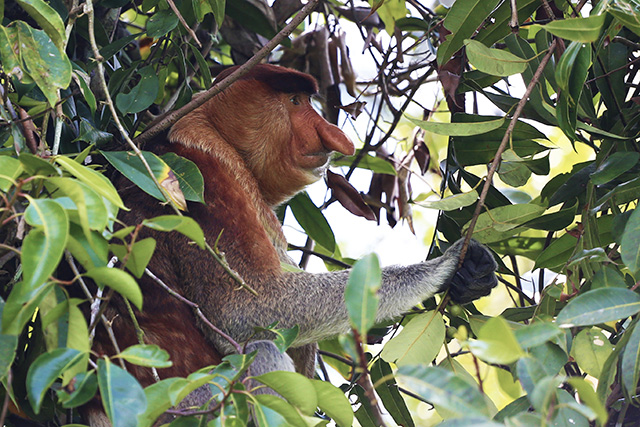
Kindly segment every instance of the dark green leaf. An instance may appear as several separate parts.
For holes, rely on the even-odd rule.
[[[80,126],[80,131],[78,137],[73,141],[83,141],[89,143],[89,144],[102,145],[108,142],[112,139],[113,135],[111,133],[105,132],[95,128],[87,119],[81,117]]]
[[[130,250],[129,256],[125,265],[125,266],[135,277],[140,278],[144,273],[146,267],[151,259],[156,247],[156,241],[152,238],[148,238],[134,242],[133,247],[129,248],[123,245],[112,244],[109,248],[118,259],[124,259],[126,256],[128,251]]]
[[[140,81],[133,87],[129,93],[118,93],[115,100],[117,108],[123,113],[137,113],[142,111],[149,107],[155,100],[159,89],[159,81],[155,69],[150,64],[137,71],[140,76]]]
[[[640,270],[640,209],[636,208],[628,219],[622,239],[621,244],[621,250],[622,260],[632,273],[637,274]]]
[[[414,423],[403,397],[400,393],[391,368],[389,364],[381,359],[377,359],[374,363],[370,370],[371,378],[372,382],[376,385],[376,393],[380,396],[381,402],[397,424],[402,426],[413,427]]]
[[[98,381],[103,407],[113,426],[114,427],[138,427],[138,416],[145,412],[147,405],[147,401],[144,391],[138,382],[133,376],[109,361],[109,359],[99,359],[97,363],[98,365]]]
[[[167,153],[159,157],[172,169],[179,182],[182,191],[186,200],[204,203],[204,181],[201,173],[196,164],[189,160],[174,153]]]
[[[452,33],[447,35],[445,40],[439,47],[437,53],[437,62],[439,66],[445,65],[453,55],[456,52],[463,47],[464,41],[472,36],[499,2],[498,0],[471,0],[455,2],[448,12],[444,21],[444,26]]]
[[[489,163],[493,159],[507,128],[508,123],[504,122],[501,127],[495,130],[475,136],[459,136],[453,138],[456,157],[461,166]],[[546,139],[545,135],[532,126],[521,121],[517,121],[512,137],[512,146],[516,154],[521,157],[529,156],[547,150],[547,148],[534,141],[534,139]],[[455,114],[451,122],[460,123],[476,123],[495,119],[495,117],[487,116],[478,116],[462,114]]]
[[[336,246],[334,234],[328,222],[320,210],[315,206],[306,192],[302,192],[289,201],[288,204],[297,221],[312,239],[332,253],[335,251]]]
[[[25,238],[22,246],[23,286],[32,289],[37,289],[44,283],[55,270],[63,254],[69,231],[69,225],[67,216],[61,205],[51,199],[32,199],[25,212],[25,220],[33,228]]]
[[[62,375],[64,371],[83,358],[83,353],[77,350],[69,348],[59,348],[46,353],[42,354],[33,362],[28,371],[26,383],[29,400],[35,412],[39,414],[42,403],[45,394],[54,381]]]
[[[9,27],[0,27],[0,44],[8,43],[0,52],[3,59],[7,58],[11,59],[9,73],[15,76],[24,83],[29,83],[29,77],[34,81],[44,94],[50,106],[54,106],[58,99],[57,90],[69,87],[71,79],[71,64],[66,54],[56,47],[45,31],[33,29],[22,21],[13,21]],[[16,46],[19,52],[19,59],[12,53],[6,52],[6,48]]]
[[[57,390],[57,398],[64,408],[74,408],[85,404],[95,396],[98,386],[97,378],[94,371],[80,373],[75,377],[73,385],[73,390],[70,394],[66,388],[64,388]]]
[[[147,21],[146,28],[147,36],[153,38],[159,38],[170,32],[178,25],[179,21],[178,17],[173,11],[166,9],[168,10],[160,10],[153,14]]]

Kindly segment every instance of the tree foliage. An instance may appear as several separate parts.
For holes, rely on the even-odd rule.
[[[0,3],[0,144],[0,311],[1,424],[17,426],[29,419],[38,424],[57,425],[79,422],[77,407],[98,398],[114,426],[148,426],[199,386],[209,384],[217,401],[204,414],[195,407],[178,410],[172,425],[246,425],[250,411],[256,425],[319,425],[331,418],[339,425],[388,425],[423,424],[417,402],[427,402],[430,422],[448,426],[577,425],[634,425],[640,417],[637,398],[640,373],[639,284],[640,278],[640,139],[639,77],[640,3],[636,0],[458,0],[448,9],[415,0],[355,2],[344,0],[300,1],[222,0],[66,1],[18,0]],[[163,349],[141,342],[110,357],[91,353],[92,334],[103,312],[84,318],[90,303],[108,304],[115,292],[142,310],[145,302],[135,279],[143,275],[155,248],[154,239],[137,239],[141,227],[184,234],[224,264],[224,258],[205,242],[198,224],[180,212],[187,201],[202,202],[203,178],[193,163],[173,155],[159,157],[139,149],[150,134],[160,132],[208,95],[214,78],[226,65],[254,63],[262,59],[310,72],[320,81],[322,110],[329,121],[355,122],[356,156],[334,160],[343,173],[328,173],[326,206],[337,201],[355,215],[395,225],[400,220],[411,222],[412,209],[439,209],[430,256],[436,256],[450,243],[469,232],[492,249],[500,262],[501,298],[486,303],[461,307],[449,304],[447,298],[431,298],[393,325],[372,325],[379,279],[378,259],[367,257],[354,266],[346,297],[354,333],[322,344],[323,360],[345,378],[339,389],[328,382],[276,371],[258,379],[283,396],[253,395],[242,381],[252,355],[237,354],[185,378],[167,378],[143,389],[123,362],[160,369],[172,363]],[[303,193],[290,201],[280,215],[293,215],[316,246],[301,257],[321,256],[330,270],[354,264],[341,254],[329,221],[310,197]],[[177,213],[115,228],[119,209],[126,209],[109,179],[116,170],[161,202],[172,203]],[[360,34],[374,77],[362,78],[349,50],[345,33]],[[579,162],[558,166],[551,161],[555,142],[563,138],[586,155]],[[349,182],[355,170],[369,171],[371,187],[355,189]],[[427,178],[439,188],[422,195],[409,184]],[[285,349],[297,331],[276,331],[278,345]],[[69,295],[70,285],[84,290],[83,300]],[[97,295],[84,285],[89,278],[99,285]],[[448,141],[440,159],[437,140]],[[438,96],[427,102],[426,88]],[[371,345],[390,335],[384,345]]]

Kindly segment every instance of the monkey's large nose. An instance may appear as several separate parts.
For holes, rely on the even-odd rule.
[[[355,148],[352,142],[340,128],[327,122],[324,122],[319,125],[317,130],[323,146],[330,151],[335,151],[345,155],[352,156],[355,152]]]

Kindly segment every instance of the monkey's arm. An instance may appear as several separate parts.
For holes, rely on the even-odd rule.
[[[326,339],[348,331],[350,327],[344,299],[344,293],[349,271],[320,274],[300,273],[284,273],[269,286],[260,287],[257,297],[235,294],[235,301],[226,301],[225,307],[218,307],[217,319],[220,325],[237,340],[244,341],[252,335],[254,326],[266,326],[277,321],[280,328],[300,326],[300,332],[294,347]],[[488,250],[476,242],[472,241],[461,269],[457,267],[462,241],[458,241],[441,257],[411,266],[397,266],[382,268],[382,285],[379,292],[380,300],[376,321],[382,321],[396,317],[427,298],[450,287],[453,300],[464,303],[488,294],[498,282],[494,274],[496,263]],[[212,337],[220,348],[229,347],[217,337]],[[241,307],[242,314],[229,309],[235,307]]]

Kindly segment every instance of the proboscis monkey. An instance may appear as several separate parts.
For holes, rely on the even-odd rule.
[[[228,263],[258,294],[254,295],[240,288],[210,255],[176,233],[150,233],[157,241],[157,248],[149,267],[156,275],[184,296],[199,305],[210,321],[240,343],[244,343],[255,334],[255,327],[265,327],[276,322],[279,328],[299,327],[299,334],[288,354],[281,354],[264,335],[248,343],[247,351],[259,351],[249,373],[254,376],[272,370],[295,370],[308,376],[313,376],[318,342],[349,331],[350,327],[344,300],[348,271],[317,274],[284,271],[280,263],[292,263],[287,254],[287,243],[274,209],[323,175],[333,151],[352,156],[355,146],[340,129],[324,120],[311,106],[310,97],[318,90],[315,80],[307,74],[271,65],[257,66],[226,90],[178,121],[172,128],[166,141],[151,148],[157,153],[173,152],[194,162],[204,175],[206,204],[189,203],[189,214],[201,225],[208,241],[225,253]],[[456,243],[439,258],[408,266],[384,267],[377,320],[381,321],[398,316],[436,293],[449,289],[454,301],[465,302],[488,294],[497,283],[495,275],[496,264],[488,249],[472,241],[462,267],[457,268],[461,242]],[[147,341],[159,345],[170,353],[174,367],[159,371],[161,376],[185,376],[197,369],[219,361],[221,356],[235,351],[230,343],[196,319],[188,306],[172,297],[146,276],[140,282],[144,296],[144,311],[136,314]],[[133,224],[170,211],[135,187],[122,191],[123,200],[131,210],[120,215],[125,224]],[[114,321],[113,327],[123,347],[136,343],[127,313],[123,311]],[[143,368],[134,368],[134,373],[145,385],[153,382],[150,374]],[[110,310],[123,309],[115,301]]]

